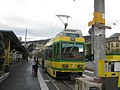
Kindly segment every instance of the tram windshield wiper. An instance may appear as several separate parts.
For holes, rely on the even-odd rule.
[[[74,47],[74,43],[73,45],[69,51],[70,53],[73,49]]]
[[[65,53],[67,48],[68,43],[66,43],[66,45],[64,49],[63,53]]]

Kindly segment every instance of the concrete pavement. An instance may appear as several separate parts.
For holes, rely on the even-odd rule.
[[[15,67],[15,68],[10,71],[10,74],[8,78],[0,84],[0,90],[41,90],[39,82],[37,77],[33,77],[31,72],[32,68],[31,61],[27,61],[29,62],[23,62],[19,65]]]
[[[6,79],[1,83],[0,84],[0,90],[58,90],[56,86],[50,81],[46,74],[42,69],[43,68],[39,67],[38,74],[37,78],[36,76],[35,78],[32,74],[32,60],[30,60],[27,62],[25,61],[19,64],[15,67],[10,70],[10,73],[8,78]]]

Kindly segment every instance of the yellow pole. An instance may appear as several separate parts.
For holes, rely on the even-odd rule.
[[[119,71],[118,83],[118,90],[120,90],[120,73]]]
[[[7,60],[9,61],[7,61],[9,66],[10,62],[10,46],[11,40],[9,38],[8,42],[8,46],[7,53]]]

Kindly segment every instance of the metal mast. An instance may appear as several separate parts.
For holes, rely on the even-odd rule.
[[[60,20],[61,20],[65,27],[64,29],[66,29],[68,25],[68,18],[70,18],[70,16],[66,15],[55,15],[58,16]],[[63,17],[67,18],[67,22],[65,23],[62,19],[61,17]]]
[[[94,47],[93,45],[94,50],[94,53],[95,67],[94,73],[95,77],[95,79],[100,79],[100,77],[98,77],[98,60],[103,60],[101,59],[106,60],[105,44],[105,28],[102,27],[105,26],[105,18],[104,20],[105,16],[105,3],[104,2],[106,1],[102,0],[94,0],[94,17],[96,18],[97,19],[101,19],[97,21],[96,22],[93,27],[94,33],[93,32],[94,38],[93,36],[94,40],[93,38],[94,42]],[[98,15],[100,17],[95,17],[96,16]],[[98,25],[98,27],[97,26],[95,25]],[[101,25],[101,28],[99,28],[100,27]]]
[[[92,52],[94,52],[94,65],[95,63],[94,73],[95,79],[98,80],[101,78],[99,77],[98,76],[98,61],[101,60],[106,60],[106,54],[105,39],[105,29],[108,28],[106,29],[111,29],[111,27],[107,26],[105,26],[105,0],[94,0],[94,17],[92,21],[87,24],[90,26],[92,26],[90,30],[88,31],[91,33],[92,43],[91,41],[93,48],[92,46],[93,50]]]
[[[106,29],[105,24],[105,1],[103,0],[94,0],[94,14],[93,14],[94,16],[93,21],[89,22],[88,26],[89,25],[90,27],[90,25],[92,26],[90,30],[91,34],[92,42],[91,42],[93,47],[94,57],[94,62],[95,66],[94,75],[96,80],[98,80],[101,78],[99,77],[98,76],[98,61],[101,60],[106,60],[105,43],[105,27]]]
[[[27,34],[27,30],[26,28],[25,35],[25,47],[26,49],[26,44]]]

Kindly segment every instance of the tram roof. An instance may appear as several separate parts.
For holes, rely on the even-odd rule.
[[[82,37],[77,37],[73,38],[75,37],[62,36],[58,36],[58,37],[52,39],[44,46],[48,46],[51,45],[55,42],[63,41],[68,42],[74,42],[79,43],[77,42],[85,43],[85,39]]]
[[[27,50],[25,48],[22,44],[22,43],[15,34],[12,30],[0,30],[0,31],[5,39],[6,39],[10,38],[11,40],[11,47],[9,48],[13,49],[23,52]]]

